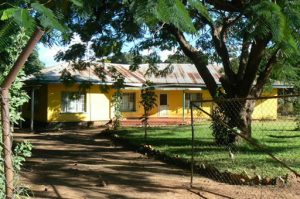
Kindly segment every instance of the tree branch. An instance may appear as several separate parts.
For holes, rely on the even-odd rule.
[[[205,83],[212,97],[216,96],[217,89],[218,87],[216,82],[214,78],[207,67],[207,60],[202,52],[199,51],[191,45],[189,43],[184,36],[182,32],[175,27],[167,24],[166,23],[165,27],[176,39],[184,53],[187,56],[192,60]]]
[[[235,88],[235,86],[237,82],[237,77],[235,73],[233,72],[231,64],[230,59],[229,53],[225,42],[225,35],[228,29],[231,26],[240,19],[242,15],[241,14],[234,18],[224,18],[222,25],[216,26],[214,26],[212,22],[206,21],[211,28],[212,36],[215,48],[219,56],[221,57],[224,69],[225,75],[225,76],[220,79],[221,82],[224,88],[227,92],[229,95]]]
[[[256,77],[258,69],[265,51],[267,45],[270,40],[270,36],[266,38],[256,38],[252,43],[252,45],[249,56],[245,71],[243,80],[241,82],[239,89],[239,96],[243,97],[244,96],[246,97],[250,92],[253,83]]]
[[[206,0],[205,2],[209,4],[214,6],[217,9],[226,11],[231,12],[240,12],[244,10],[245,5],[246,4],[242,2],[244,1],[238,0],[234,0],[230,2],[225,0]]]
[[[236,76],[232,70],[230,60],[229,53],[226,45],[224,41],[224,34],[226,30],[226,26],[222,25],[224,26],[215,27],[211,24],[210,24],[212,31],[212,35],[214,44],[217,52],[220,57],[221,57],[224,69],[225,74],[233,85],[234,84],[236,83]]]
[[[266,83],[270,76],[274,65],[276,64],[277,60],[277,53],[279,52],[280,48],[277,48],[273,53],[269,59],[263,71],[262,71],[257,79],[257,83],[256,84],[252,90],[254,91],[252,91],[254,95],[255,96],[259,96],[263,89],[263,87]]]
[[[238,73],[237,74],[238,82],[242,80],[244,77],[246,67],[248,59],[249,53],[249,47],[251,43],[248,40],[247,42],[248,33],[245,33],[243,38],[243,42],[241,52],[240,58],[239,65]]]

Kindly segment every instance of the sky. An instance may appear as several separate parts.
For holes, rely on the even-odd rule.
[[[60,51],[64,51],[69,47],[65,46],[60,46],[54,45],[50,47],[48,46],[46,46],[40,43],[39,45],[38,43],[38,51],[40,60],[44,63],[46,67],[54,66],[63,62],[58,62],[54,60],[55,55]],[[170,51],[168,50],[161,51],[159,52],[162,61],[166,60],[168,56],[175,53],[175,49]],[[151,52],[151,50],[145,50],[141,52],[141,54],[146,55],[150,54]],[[70,45],[81,41],[79,39],[75,37],[73,41],[72,41]]]
[[[46,67],[53,66],[59,64],[60,62],[55,61],[54,58],[55,54],[59,51],[61,50],[65,50],[65,47],[59,46],[52,46],[51,48],[42,44],[38,44],[38,51],[40,60],[44,63]]]

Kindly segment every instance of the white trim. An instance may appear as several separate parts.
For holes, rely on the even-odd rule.
[[[179,87],[171,87],[159,88],[153,87],[156,89],[154,90],[161,91],[176,90],[185,90],[196,91],[200,91],[205,89],[202,88],[195,88]],[[125,87],[124,90],[140,90],[143,88],[141,87]]]

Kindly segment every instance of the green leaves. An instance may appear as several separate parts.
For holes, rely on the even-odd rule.
[[[23,27],[28,33],[32,33],[33,30],[36,25],[37,24],[45,29],[49,31],[56,30],[64,34],[68,31],[68,28],[58,19],[62,17],[61,13],[58,13],[60,9],[54,9],[52,10],[37,1],[31,2],[33,1],[19,1],[14,4],[10,3],[6,3],[11,7],[5,7],[1,10],[0,6],[0,20],[10,24],[12,21],[18,25],[19,27]],[[76,6],[82,6],[83,4],[82,0],[69,0]],[[6,26],[6,24],[3,25],[2,28]],[[57,11],[55,14],[53,10]]]
[[[13,160],[14,164],[14,168],[18,171],[20,171],[22,166],[26,159],[24,158],[31,157],[32,153],[31,152],[32,148],[32,144],[27,141],[25,141],[20,143],[19,143],[14,150],[14,156]]]
[[[273,2],[264,0],[250,6],[246,11],[246,16],[248,16],[250,22],[247,30],[246,26],[246,31],[250,31],[252,37],[270,37],[271,41],[268,49],[276,48],[280,48],[280,60],[290,59],[295,54],[299,53],[299,25],[298,21],[300,20],[299,14],[294,14],[300,12],[299,8],[299,3],[296,1],[283,1]]]
[[[178,28],[186,32],[191,33],[197,32],[192,22],[192,20],[187,9],[181,0],[166,0],[150,1],[144,0],[146,1],[133,1],[130,5],[130,10],[136,14],[134,14],[136,21],[140,24],[146,23],[150,27],[155,27],[159,22],[168,24],[173,25]]]
[[[191,7],[197,10],[201,16],[203,16],[207,21],[212,22],[212,20],[209,15],[209,13],[206,6],[203,5],[200,1],[194,0],[188,0],[189,3]]]
[[[73,4],[79,7],[83,7],[83,0],[70,0]]]
[[[196,32],[196,30],[192,23],[192,20],[184,4],[179,0],[159,0],[157,6],[156,10],[157,14],[157,18],[161,21],[170,24],[172,24],[178,28],[190,33]]]
[[[282,12],[282,8],[278,4],[268,1],[261,1],[260,3],[256,4],[249,8],[250,14],[254,17],[253,22],[256,25],[257,29],[257,33],[260,34],[265,35],[270,33],[271,32],[273,40],[276,41],[280,42],[286,40],[290,33],[289,28],[285,14]]]
[[[59,22],[54,14],[50,9],[39,3],[32,3],[31,6],[34,10],[38,12],[39,15],[38,18],[39,19],[42,26],[46,29],[55,29],[59,31],[64,33],[65,32],[68,30],[66,26],[63,25]]]
[[[4,10],[2,13],[1,20],[7,20],[13,16],[17,10],[20,10],[17,8],[11,8]]]
[[[13,8],[9,8],[5,10],[4,9],[1,16],[1,20],[3,21],[7,21],[12,20],[18,25],[21,27],[23,27],[28,30],[33,31],[33,28],[35,24],[35,22],[31,15],[30,16],[29,10],[23,8],[15,7]]]
[[[31,16],[28,10],[24,9],[20,8],[22,9],[17,9],[14,16],[15,22],[21,27],[23,27],[27,29],[31,32],[35,29],[34,28],[35,24],[36,24],[34,20]]]
[[[199,1],[195,0],[190,0],[186,3],[180,0],[164,0],[150,1],[144,0],[146,1],[133,1],[130,6],[131,11],[135,12],[136,21],[140,24],[146,23],[148,26],[156,28],[156,26],[159,22],[168,24],[173,25],[179,29],[187,33],[195,33],[196,29],[194,26],[192,18],[191,19],[189,8],[195,9],[201,16],[209,22],[212,22],[212,19],[210,17],[206,6]]]

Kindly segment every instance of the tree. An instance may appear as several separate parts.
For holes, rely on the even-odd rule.
[[[157,34],[156,41],[167,38],[167,41],[176,41],[186,56],[192,60],[203,79],[211,95],[215,98],[236,98],[257,97],[261,95],[264,86],[267,82],[271,74],[273,68],[279,60],[283,60],[293,55],[299,54],[299,19],[300,3],[296,1],[200,1],[176,1],[176,3],[168,1],[160,1],[152,4],[154,12],[150,11],[146,5],[150,5],[149,1],[130,1],[131,10],[137,13],[135,17],[153,31],[160,29],[162,30]],[[228,103],[219,105],[223,112],[229,119],[229,125],[233,127],[238,127],[246,137],[251,137],[251,117],[254,107],[255,101],[251,100],[246,100],[233,106]],[[207,67],[207,59],[214,59],[222,63],[224,71],[224,75],[219,79],[225,92],[219,92],[217,84]],[[238,70],[234,71],[231,60],[233,58],[239,58]],[[196,40],[195,45],[185,35],[189,33],[193,34]]]
[[[52,11],[44,5],[50,2],[48,1],[42,4],[37,1],[23,0],[18,0],[14,1],[2,1],[0,5],[0,13],[1,15],[0,20],[4,22],[0,24],[0,49],[8,47],[5,38],[13,31],[19,31],[22,27],[26,35],[31,35],[31,37],[20,54],[15,56],[17,59],[10,63],[12,66],[2,80],[1,85],[1,125],[3,145],[5,180],[6,199],[10,199],[14,197],[14,188],[13,184],[14,178],[12,156],[12,144],[10,128],[10,113],[9,108],[11,101],[9,100],[10,96],[9,92],[19,72],[37,43],[41,38],[44,32],[39,28],[42,27],[51,33],[51,30],[55,29],[64,33],[66,30],[65,26],[61,25]],[[74,0],[76,4],[81,1]]]
[[[83,9],[71,11],[73,17],[67,20],[72,30],[80,35],[83,43],[75,44],[65,53],[61,53],[57,58],[72,61],[77,61],[83,58],[87,49],[85,44],[92,42],[91,46],[96,57],[103,57],[120,53],[123,48],[130,43],[132,47],[130,51],[136,53],[132,69],[136,68],[141,61],[139,52],[144,49],[155,48],[162,50],[170,50],[176,47],[184,53],[196,67],[206,85],[208,90],[213,98],[243,98],[260,96],[266,83],[270,80],[273,69],[277,67],[285,67],[278,64],[289,58],[299,56],[299,46],[300,2],[296,0],[287,1],[283,0],[272,1],[268,0],[254,1],[246,1],[234,0],[230,1],[200,0],[161,0],[153,1],[145,0],[109,1],[96,0],[84,2]],[[219,104],[222,113],[227,117],[231,127],[238,127],[246,137],[251,137],[251,117],[255,104],[255,100],[245,100],[234,106],[228,103],[225,105]],[[224,73],[219,79],[223,88],[220,89],[216,81],[208,68],[208,61],[222,63]]]
[[[38,72],[45,67],[44,63],[42,62],[41,61],[39,58],[37,49],[34,49],[32,53],[29,57],[27,61],[24,66],[24,73],[27,75],[33,74]]]
[[[109,68],[109,70],[112,75],[112,78],[114,82],[114,86],[116,90],[113,95],[112,98],[112,103],[114,110],[114,118],[112,122],[113,128],[115,130],[117,130],[121,125],[121,120],[122,116],[121,112],[122,98],[122,89],[124,89],[124,77],[114,68],[113,67]]]
[[[144,123],[144,139],[147,140],[147,128],[149,124],[148,121],[150,112],[156,105],[157,107],[156,100],[157,97],[154,91],[153,83],[148,81],[143,85],[143,88],[141,92],[141,100],[140,102],[144,109],[144,113],[142,119],[143,125]]]
[[[137,56],[134,54],[129,52],[125,52],[125,53],[122,52],[120,53],[115,54],[110,57],[106,58],[106,60],[110,61],[112,63],[126,64],[130,64],[131,65],[135,63],[135,59],[137,59]],[[144,64],[151,62],[151,61],[154,57],[156,63],[160,63],[162,62],[159,56],[151,54],[149,55],[138,55],[139,63]]]
[[[168,63],[191,63],[191,61],[188,57],[181,53],[177,51],[175,54],[169,55],[167,59],[163,62]]]
[[[7,75],[16,59],[17,59],[17,55],[19,54],[26,43],[28,39],[28,37],[21,31],[20,33],[16,35],[12,35],[9,39],[11,39],[15,41],[15,42],[6,48],[1,51],[1,54],[6,54],[6,56],[1,60],[0,71],[1,72],[0,79],[0,83],[1,85],[4,79]],[[21,90],[23,83],[22,83],[20,78],[24,77],[25,76],[24,71],[20,71],[19,75],[18,76],[15,80],[10,89],[10,103],[9,110],[10,114],[9,115],[9,119],[12,124],[16,122],[20,119],[20,114],[18,110],[18,109],[23,103],[27,101],[29,97],[28,96],[25,91]],[[5,178],[1,177],[0,180],[1,184],[0,189],[0,197],[4,199],[5,189]],[[0,166],[0,171],[4,171],[3,165]],[[2,145],[1,144],[0,148],[1,154],[3,151]],[[2,139],[2,133],[1,135],[1,141]],[[17,170],[14,171],[17,172]]]
[[[18,31],[13,34],[10,35],[5,41],[7,47],[3,48],[0,49],[0,56],[2,57],[0,61],[1,69],[2,70],[4,70],[5,69],[7,65],[11,64],[11,59],[8,50],[7,52],[7,48],[14,45],[20,41],[17,40],[12,38],[15,38],[11,36],[16,36],[16,34],[20,34],[26,37],[28,41],[28,35],[25,34],[24,31]],[[26,75],[29,75],[38,72],[45,67],[43,63],[41,62],[39,58],[37,49],[34,49],[33,53],[30,55],[26,63],[25,64],[23,69]],[[1,24],[1,20],[0,23]]]
[[[134,55],[130,53],[117,53],[119,54],[114,54],[114,55],[106,59],[112,63],[127,64],[131,64],[133,63]]]

